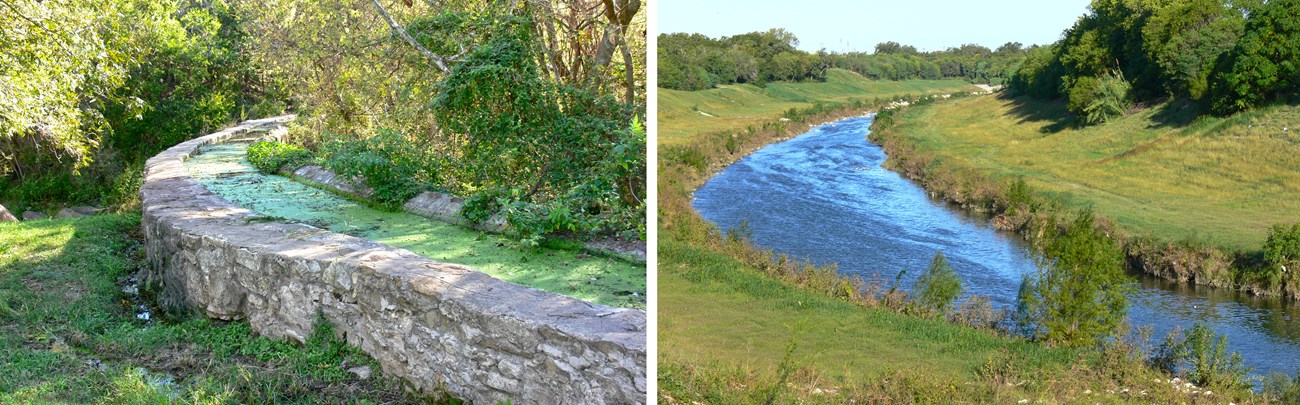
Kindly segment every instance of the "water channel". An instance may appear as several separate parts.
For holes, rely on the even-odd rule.
[[[644,266],[620,260],[595,256],[573,251],[545,248],[519,248],[517,242],[501,235],[493,235],[405,213],[380,211],[328,192],[282,177],[261,174],[246,161],[247,142],[230,142],[202,147],[199,154],[185,161],[187,171],[210,190],[236,205],[262,213],[273,219],[306,223],[320,228],[380,242],[409,250],[431,259],[470,266],[503,280],[606,305],[645,309],[646,274]]]
[[[886,158],[884,151],[867,140],[872,116],[852,118],[816,127],[791,140],[769,145],[721,171],[695,193],[693,205],[702,216],[728,231],[743,225],[755,244],[820,264],[838,263],[839,272],[890,281],[905,270],[899,284],[908,288],[937,252],[941,250],[962,278],[967,292],[987,296],[998,306],[1012,307],[1023,275],[1036,269],[1032,254],[1015,235],[993,230],[986,219],[977,218],[930,197],[920,186],[881,166]],[[1198,321],[1206,322],[1219,333],[1228,336],[1230,349],[1241,353],[1247,366],[1262,376],[1277,370],[1292,375],[1300,369],[1300,305],[1269,299],[1261,299],[1234,292],[1174,284],[1149,277],[1138,277],[1138,290],[1130,296],[1129,322],[1134,326],[1151,325],[1153,344],[1157,344],[1177,325],[1185,330]]]

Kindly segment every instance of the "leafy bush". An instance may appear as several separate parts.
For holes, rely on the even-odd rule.
[[[962,294],[963,290],[961,279],[951,267],[942,252],[936,252],[929,266],[918,278],[915,289],[918,301],[923,305],[930,309],[941,312],[947,310],[958,297]]]
[[[389,208],[399,207],[424,189],[425,185],[436,180],[437,164],[427,164],[423,153],[405,136],[393,130],[379,129],[374,136],[360,139],[346,139],[342,137],[335,137],[326,143],[323,152],[325,165],[338,174],[353,178],[362,178],[365,184],[373,189],[372,199]]]
[[[1124,115],[1131,106],[1130,92],[1132,87],[1120,73],[1113,73],[1097,78],[1096,86],[1092,89],[1091,98],[1083,110],[1085,122],[1092,125],[1101,124]]]
[[[1279,403],[1300,403],[1300,370],[1297,370],[1294,377],[1287,376],[1285,373],[1279,372],[1271,373],[1263,382],[1262,394],[1270,400]]]
[[[291,171],[311,162],[315,159],[314,153],[300,147],[277,141],[259,141],[250,145],[247,151],[247,160],[262,173],[273,174],[286,167]]]
[[[1125,293],[1133,287],[1122,269],[1123,255],[1119,245],[1095,228],[1095,217],[1090,208],[1079,213],[1063,234],[1052,237],[1044,246],[1037,274],[1027,275],[1021,285],[1017,313],[1017,322],[1024,332],[1034,338],[1066,346],[1081,347],[1095,344],[1114,332],[1125,314],[1127,307]]]
[[[1190,331],[1180,337],[1179,330],[1174,329],[1158,349],[1153,361],[1156,366],[1176,375],[1183,376],[1193,383],[1206,388],[1233,389],[1249,387],[1251,383],[1247,377],[1249,371],[1245,366],[1239,353],[1227,354],[1227,337],[1216,333],[1203,323],[1197,322]]]

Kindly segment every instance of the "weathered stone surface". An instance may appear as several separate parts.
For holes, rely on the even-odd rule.
[[[45,214],[33,211],[26,211],[21,215],[24,221],[34,220],[48,218]]]
[[[7,208],[0,204],[0,222],[17,222],[17,218],[14,217],[7,209]]]
[[[354,179],[350,179],[338,175],[329,170],[317,165],[308,165],[300,168],[294,171],[293,175],[316,183],[328,186],[345,193],[364,198],[371,198],[373,189]]]
[[[148,161],[141,191],[143,226],[150,269],[149,282],[161,286],[160,301],[172,310],[195,311],[223,319],[246,319],[258,333],[271,337],[306,340],[320,315],[331,321],[340,337],[376,358],[385,373],[406,379],[418,390],[430,393],[441,388],[474,403],[644,403],[646,399],[646,312],[603,306],[500,281],[468,267],[433,261],[408,251],[303,225],[244,221],[259,214],[230,204],[189,178],[181,162],[203,144],[220,142],[256,130],[278,128],[292,116],[253,121],[175,146]]]
[[[85,216],[85,215],[78,212],[69,208],[63,208],[55,215],[59,218],[77,218]]]

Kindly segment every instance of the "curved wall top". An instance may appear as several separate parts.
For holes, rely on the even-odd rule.
[[[182,164],[203,145],[222,142],[248,133],[265,131],[279,137],[292,115],[252,121],[177,145],[148,160],[141,192],[143,225],[150,268],[149,280],[160,287],[160,303],[168,309],[202,313],[219,319],[246,319],[259,334],[304,341],[321,317],[331,322],[343,339],[377,359],[387,374],[404,378],[421,392],[434,393],[442,390],[475,403],[644,403],[646,399],[646,312],[604,306],[498,280],[468,267],[431,260],[397,248],[304,225],[256,221],[260,214],[231,204],[190,177]]]

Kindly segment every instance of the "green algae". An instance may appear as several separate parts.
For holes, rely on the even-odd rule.
[[[245,159],[247,143],[227,143],[202,147],[200,153],[184,163],[191,176],[211,190],[236,205],[270,216],[311,225],[336,232],[372,240],[412,251],[433,260],[470,266],[499,279],[610,306],[645,309],[646,273],[644,266],[610,258],[595,257],[573,251],[548,248],[521,248],[511,239],[405,213],[380,211],[332,193],[281,177],[261,174]]]

